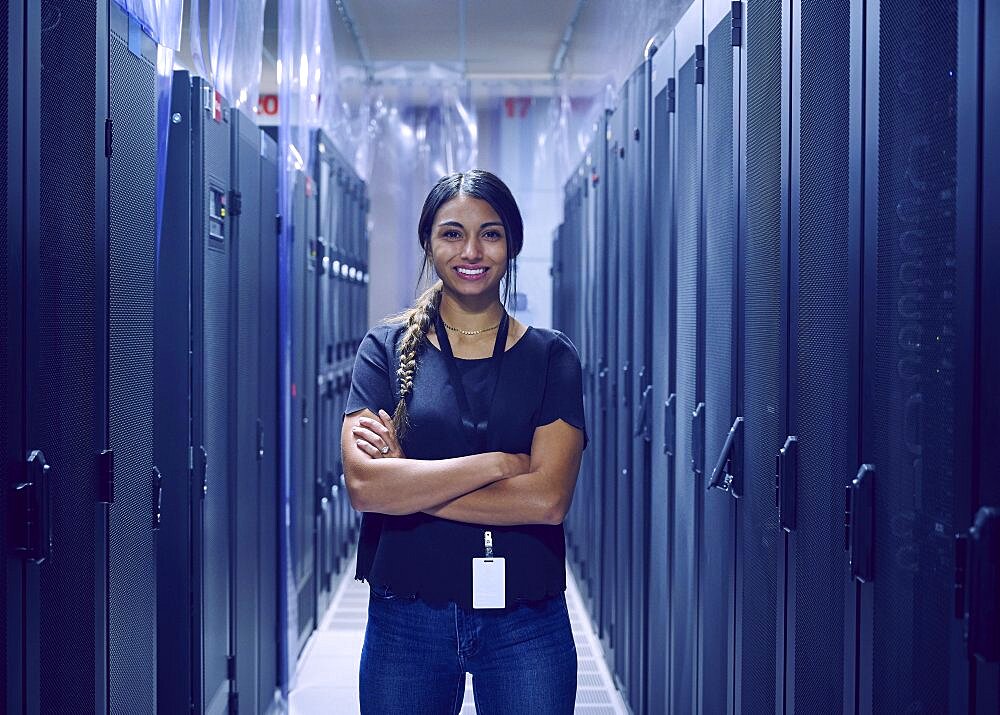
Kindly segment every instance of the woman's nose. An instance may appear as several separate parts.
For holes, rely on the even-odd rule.
[[[481,258],[481,246],[478,237],[471,237],[465,241],[463,245],[462,255],[463,259],[471,260]]]

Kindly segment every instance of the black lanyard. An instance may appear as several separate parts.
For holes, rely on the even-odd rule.
[[[442,352],[448,365],[450,380],[457,399],[463,425],[477,454],[485,451],[491,412],[500,378],[500,373],[507,340],[509,315],[505,311],[499,327],[490,364],[494,381],[492,390],[488,392],[490,399],[487,405],[486,418],[478,423],[473,420],[472,412],[462,378],[457,365],[440,312],[436,316],[436,330]]]

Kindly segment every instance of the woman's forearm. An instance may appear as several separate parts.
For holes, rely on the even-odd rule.
[[[449,520],[477,524],[487,524],[499,526],[534,524],[561,524],[565,513],[560,507],[559,495],[550,489],[545,489],[542,473],[532,472],[510,477],[457,497],[433,507],[423,509],[426,513]]]
[[[350,465],[345,464],[345,477],[353,506],[358,510],[394,515],[403,515],[416,513],[512,476],[517,473],[518,465],[513,456],[500,452],[489,452],[456,458],[429,460],[391,458],[354,460]]]

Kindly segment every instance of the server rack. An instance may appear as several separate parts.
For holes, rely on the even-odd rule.
[[[321,132],[317,132],[314,154],[315,165],[314,172],[318,195],[316,205],[318,215],[317,300],[318,321],[317,344],[318,397],[317,410],[317,459],[314,486],[317,496],[317,535],[318,613],[324,612],[329,604],[332,593],[334,571],[339,571],[339,556],[336,552],[337,526],[337,505],[334,497],[332,456],[334,451],[335,427],[333,364],[333,298],[330,250],[337,215],[341,207],[337,194],[331,191],[331,174],[336,175],[336,169],[332,157],[327,158],[327,152],[332,149]]]
[[[259,412],[261,421],[259,463],[258,601],[257,703],[259,712],[266,712],[279,701],[278,678],[278,644],[280,638],[278,612],[278,590],[282,581],[278,577],[279,483],[280,479],[278,455],[280,424],[278,410],[279,395],[278,300],[278,238],[280,231],[278,208],[278,149],[274,140],[262,131],[259,135],[259,182],[260,270],[258,319],[259,351]]]
[[[275,456],[278,426],[276,413],[277,379],[276,227],[276,148],[249,117],[235,110],[230,112],[232,139],[231,187],[229,201],[232,224],[233,315],[232,322],[235,367],[231,384],[233,424],[236,430],[232,457],[234,510],[231,530],[236,544],[231,602],[233,644],[230,648],[235,667],[231,705],[262,713],[274,704],[277,684],[276,661],[277,528],[276,489],[278,478]]]
[[[0,70],[4,76],[3,90],[0,94],[0,123],[4,134],[5,159],[0,165],[0,219],[4,228],[0,253],[0,325],[6,338],[0,348],[0,459],[5,466],[0,474],[0,523],[10,524],[12,501],[10,496],[14,477],[8,465],[18,464],[24,454],[23,394],[22,363],[24,328],[21,313],[21,260],[24,237],[22,220],[25,214],[24,195],[27,139],[24,120],[26,63],[9,59],[23,58],[26,31],[23,2],[10,2],[5,7],[5,28],[0,37]],[[0,530],[0,689],[3,704],[7,712],[22,712],[24,695],[21,691],[23,638],[21,611],[21,563],[10,555],[11,542],[6,528]]]
[[[740,154],[739,113],[737,86],[741,38],[736,34],[742,22],[742,3],[711,0],[704,5],[705,55],[702,130],[701,222],[702,228],[699,298],[700,311],[704,413],[699,425],[702,469],[694,488],[702,495],[698,542],[699,584],[697,653],[698,709],[704,712],[733,712],[734,651],[732,634],[735,626],[734,593],[736,504],[732,498],[735,467],[742,428],[738,390],[740,329],[738,319],[739,295],[737,206],[739,202],[737,160]]]
[[[652,63],[651,151],[650,190],[651,194],[650,261],[652,268],[650,322],[652,326],[651,419],[651,449],[649,508],[649,548],[648,607],[649,611],[647,685],[647,708],[649,712],[667,712],[670,695],[668,687],[672,659],[669,647],[670,582],[672,533],[676,415],[675,355],[675,301],[676,291],[673,217],[674,207],[675,146],[676,116],[675,38],[673,32],[660,43]]]
[[[977,239],[979,266],[976,373],[975,385],[977,426],[973,454],[980,456],[973,468],[973,510],[985,517],[981,523],[993,526],[980,528],[980,546],[973,558],[957,561],[968,573],[981,573],[982,565],[1000,560],[1000,545],[996,536],[997,510],[1000,505],[1000,486],[993,477],[1000,466],[996,450],[988,448],[1000,428],[1000,411],[996,402],[982,396],[1000,394],[997,372],[992,368],[991,356],[998,355],[1000,332],[996,328],[996,316],[1000,314],[1000,253],[996,242],[987,239],[1000,233],[1000,214],[996,201],[985,201],[984,197],[996,196],[1000,186],[1000,148],[996,132],[984,132],[980,137],[979,173],[982,187],[978,207],[972,208],[978,214]],[[968,633],[980,636],[970,649],[970,712],[982,714],[1000,711],[1000,657],[995,646],[1000,642],[1000,626],[994,609],[992,620],[987,616],[1000,588],[995,578],[977,578],[978,583],[967,584],[964,608],[960,609]],[[984,127],[996,126],[1000,119],[1000,24],[1000,11],[995,4],[982,3],[979,19],[969,12],[961,13],[960,28],[975,27],[977,18],[982,28],[977,54],[981,59],[981,74],[966,72],[960,85],[960,103],[964,103],[969,93],[978,94]],[[960,253],[960,264],[965,274],[975,257],[967,248]],[[986,546],[985,535],[992,533],[992,548]],[[963,132],[963,142],[975,139]],[[967,167],[961,166],[958,173],[964,173]]]
[[[979,107],[975,97],[960,93],[958,77],[977,74],[978,31],[974,8],[962,3],[920,3],[907,9],[891,1],[865,7],[865,114],[863,239],[861,460],[851,491],[851,575],[856,584],[858,631],[856,708],[886,711],[890,706],[946,710],[970,708],[969,668],[960,621],[949,614],[956,563],[953,534],[965,528],[972,512],[970,474],[973,385],[958,374],[974,368],[974,298],[956,268],[966,255],[975,255],[977,171],[959,171],[976,165]],[[923,27],[935,27],[933,44],[898,27],[904,12]],[[889,659],[890,643],[911,642],[913,647]],[[867,540],[863,525],[871,523],[873,533]]]
[[[211,713],[227,709],[235,677],[231,634],[233,539],[233,445],[237,429],[231,428],[235,347],[233,324],[234,249],[230,205],[230,110],[219,94],[204,80],[179,70],[174,74],[163,235],[183,238],[162,243],[157,300],[157,369],[159,415],[157,454],[188,478],[164,480],[164,508],[184,517],[166,521],[161,531],[160,558],[159,660],[181,666],[159,671],[159,707],[167,711],[191,707]],[[177,388],[179,384],[189,385],[190,405]]]
[[[677,402],[676,461],[671,593],[671,652],[673,661],[671,675],[672,712],[694,712],[698,706],[698,653],[697,646],[700,516],[703,494],[701,476],[704,462],[703,344],[702,313],[703,270],[701,205],[702,137],[702,91],[704,52],[702,29],[703,4],[696,0],[684,15],[676,28],[677,98],[677,173],[675,181],[676,303],[676,388]]]
[[[745,52],[741,53],[740,121],[744,147],[739,164],[739,221],[741,301],[740,390],[744,418],[741,503],[737,511],[736,540],[735,668],[734,701],[738,712],[770,712],[783,707],[784,650],[783,619],[783,540],[775,504],[775,456],[786,438],[785,412],[783,278],[787,196],[784,138],[788,135],[787,103],[783,104],[784,88],[783,57],[787,55],[786,24],[780,0],[745,5]]]
[[[110,149],[108,252],[108,359],[109,443],[114,477],[108,495],[107,613],[109,712],[155,712],[157,659],[156,630],[157,554],[156,534],[160,520],[159,507],[163,476],[154,459],[154,296],[156,261],[157,120],[156,115],[156,45],[122,9],[110,3],[110,114],[112,139]]]
[[[311,429],[315,375],[309,370],[315,359],[309,354],[310,336],[315,330],[314,296],[315,292],[313,244],[309,234],[310,220],[308,216],[312,190],[308,185],[311,181],[305,173],[296,172],[293,189],[291,234],[292,268],[292,398],[291,402],[292,526],[292,560],[298,620],[298,640],[293,652],[300,653],[316,624],[315,545],[315,492],[311,468],[315,462],[307,450],[316,441],[308,436]]]
[[[613,540],[615,552],[615,575],[609,648],[614,664],[613,674],[622,690],[627,690],[631,633],[629,601],[631,575],[630,540],[631,507],[629,482],[631,455],[629,400],[631,389],[631,381],[629,356],[631,345],[631,244],[628,240],[628,188],[624,161],[628,129],[627,107],[628,85],[619,96],[619,106],[609,119],[612,128],[609,166],[607,238],[610,252],[608,268],[611,273],[608,296],[610,325],[616,326],[608,334],[608,353],[610,386],[609,445],[611,472],[615,477],[611,484],[614,508]]]
[[[61,711],[82,707],[107,711],[107,579],[108,507],[109,461],[98,456],[109,451],[109,413],[115,408],[108,393],[108,193],[109,167],[104,133],[110,110],[108,14],[105,6],[84,5],[63,8],[58,27],[43,26],[41,9],[37,3],[14,2],[5,5],[4,92],[6,143],[3,276],[5,342],[3,364],[3,486],[4,538],[3,654],[4,707],[11,712]]]
[[[629,412],[627,437],[630,463],[628,479],[632,517],[629,521],[630,560],[633,566],[631,591],[628,606],[630,614],[630,647],[629,700],[634,711],[643,712],[646,708],[644,673],[647,669],[648,649],[648,586],[650,446],[651,376],[651,336],[650,307],[652,272],[650,259],[650,140],[651,62],[647,59],[636,71],[629,80],[625,167],[628,174],[629,202],[628,243],[631,247],[631,340],[628,347],[630,372],[626,408]]]

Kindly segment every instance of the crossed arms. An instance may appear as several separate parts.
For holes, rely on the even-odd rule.
[[[530,455],[493,452],[440,460],[419,460],[391,455],[400,454],[391,423],[365,408],[345,416],[341,438],[346,484],[354,508],[363,511],[399,515],[423,512],[453,521],[500,525],[561,524],[570,506],[580,465],[583,446],[583,432],[560,419],[535,429]],[[380,457],[377,449],[363,447],[381,439],[394,448],[390,456]]]

